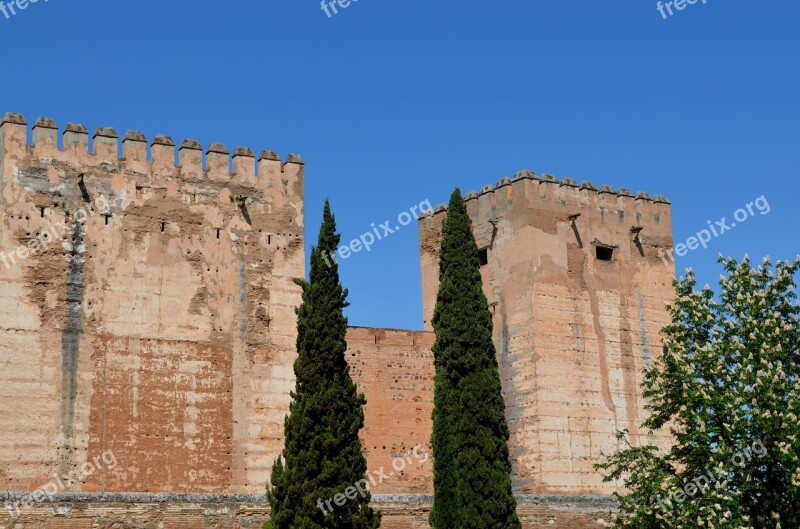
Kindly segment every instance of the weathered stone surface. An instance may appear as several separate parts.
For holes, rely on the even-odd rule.
[[[83,529],[117,527],[130,527],[146,529],[163,528],[179,528],[194,529],[201,527],[224,529],[260,529],[269,516],[270,509],[264,495],[230,494],[96,494],[66,494],[22,510],[17,518],[12,518],[7,510],[0,511],[0,526],[21,529],[40,527],[55,527],[67,529]],[[585,496],[541,496],[518,496],[518,513],[524,529],[555,527],[570,529],[584,529],[607,526],[616,516],[616,505],[612,498]],[[382,529],[430,529],[427,520],[432,498],[428,495],[378,495],[373,496],[373,505],[382,512]],[[22,499],[19,495],[0,495],[0,502],[14,503]]]

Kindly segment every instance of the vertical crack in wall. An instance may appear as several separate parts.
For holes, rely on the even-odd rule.
[[[631,402],[626,396],[636,394],[638,387],[636,381],[636,363],[634,357],[634,338],[635,332],[631,313],[634,309],[631,304],[632,298],[624,293],[635,291],[632,276],[625,276],[624,285],[619,289],[620,295],[619,313],[620,333],[620,363],[624,395],[624,402],[627,424],[625,428],[632,432],[638,431],[639,423],[637,402],[634,396]]]
[[[640,338],[642,346],[642,359],[644,368],[649,370],[653,365],[652,355],[647,332],[647,318],[644,301],[640,290],[637,288],[638,315],[639,315]]]
[[[586,288],[590,298],[591,308],[594,328],[598,343],[598,350],[600,367],[601,385],[601,390],[604,402],[606,406],[614,415],[615,430],[618,430],[618,420],[616,407],[612,399],[610,386],[608,360],[606,346],[607,346],[605,332],[601,321],[599,303],[595,284],[588,271],[585,275]]]
[[[83,315],[84,277],[83,238],[82,223],[76,222],[72,231],[72,248],[68,270],[67,285],[66,311],[63,325],[62,338],[61,387],[61,426],[63,437],[61,464],[69,468],[74,448],[74,427],[75,405],[77,390],[78,357],[80,340],[83,333],[82,322]]]
[[[248,323],[247,300],[247,292],[248,286],[246,268],[245,256],[241,254],[239,270],[240,308],[241,312],[240,335],[241,341],[246,345],[247,337]]]

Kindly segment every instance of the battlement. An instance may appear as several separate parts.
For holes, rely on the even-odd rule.
[[[669,209],[670,202],[663,194],[652,197],[647,192],[638,192],[635,196],[630,190],[623,188],[616,190],[611,185],[602,185],[598,188],[592,182],[584,181],[580,185],[572,178],[564,177],[560,181],[553,175],[544,173],[540,176],[529,170],[520,170],[512,178],[503,177],[494,185],[489,184],[481,188],[479,192],[471,191],[463,195],[469,209],[474,206],[471,202],[476,201],[480,208],[491,203],[532,200],[530,206],[547,210],[553,207],[575,209],[576,214],[580,208],[599,208],[642,213],[646,210],[652,212]],[[446,212],[447,207],[443,203],[436,206],[433,211],[424,212],[422,218],[436,216]]]
[[[27,122],[21,114],[7,113],[0,119],[0,158],[12,158],[18,162],[60,163],[65,165],[109,172],[120,172],[135,179],[137,183],[163,184],[170,180],[233,184],[257,190],[282,190],[292,197],[303,197],[303,158],[296,154],[290,154],[283,160],[272,150],[262,150],[257,159],[252,148],[239,146],[231,153],[223,143],[211,143],[204,151],[198,140],[184,139],[176,150],[176,144],[170,136],[159,133],[150,143],[141,131],[128,131],[123,137],[120,157],[119,136],[114,128],[101,126],[92,134],[91,151],[89,147],[89,132],[86,126],[78,123],[68,123],[61,133],[62,140],[59,146],[59,128],[52,118],[38,118],[32,127],[32,142],[28,145]]]

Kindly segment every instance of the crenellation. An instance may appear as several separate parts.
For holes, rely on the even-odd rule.
[[[229,152],[226,146],[221,143],[211,143],[206,151],[207,177],[211,180],[220,180],[225,181],[230,179],[230,165]]]
[[[284,186],[282,180],[282,165],[280,157],[273,151],[266,150],[261,152],[257,163],[258,167],[258,179],[261,183],[261,187],[265,193],[270,204],[279,203],[284,195]]]
[[[468,210],[475,208],[479,219],[491,222],[496,219],[497,214],[496,209],[496,200],[498,197],[493,186],[485,186],[482,190],[477,202],[472,202],[467,205]]]
[[[259,156],[259,161],[263,160],[276,161],[280,162],[281,160],[280,156],[275,151],[267,150],[262,150]]]
[[[41,117],[33,125],[31,146],[27,141],[27,123],[21,114],[5,113],[0,128],[6,132],[2,134],[3,153],[14,151],[24,158],[28,149],[43,162],[49,161],[68,167],[80,167],[113,172],[121,171],[129,181],[122,186],[131,188],[152,185],[166,189],[173,195],[177,192],[188,199],[198,192],[196,185],[202,182],[228,183],[249,188],[258,193],[269,195],[271,204],[284,204],[284,196],[295,200],[303,195],[303,160],[299,155],[289,154],[283,162],[275,151],[263,150],[257,160],[249,147],[237,147],[232,156],[224,144],[216,143],[209,144],[204,161],[202,145],[197,140],[185,139],[177,150],[177,164],[175,143],[169,135],[157,134],[148,148],[147,137],[140,131],[128,131],[122,140],[122,156],[119,155],[119,137],[114,128],[100,126],[92,136],[91,153],[89,147],[89,133],[85,124],[69,123],[64,129],[62,147],[58,146],[58,127],[53,119]],[[178,179],[189,182],[186,192],[180,192],[178,188],[187,184],[172,182]],[[51,179],[59,180],[58,174]]]
[[[240,146],[235,149],[232,159],[233,171],[233,178],[237,181],[251,183],[255,183],[256,173],[256,165],[255,156],[251,148]]]
[[[538,180],[537,176],[532,170],[524,169],[517,172],[511,181],[515,181],[525,179]]]
[[[510,217],[519,219],[528,208],[551,210],[563,221],[570,215],[579,211],[590,209],[613,212],[619,222],[626,222],[626,218],[640,222],[652,222],[656,225],[662,226],[660,220],[670,216],[668,207],[664,211],[663,206],[669,206],[669,202],[662,194],[658,200],[652,199],[645,193],[640,193],[635,201],[633,194],[625,188],[620,188],[617,192],[611,185],[603,185],[598,188],[592,182],[584,181],[579,186],[573,178],[565,177],[559,181],[555,176],[546,173],[538,177],[531,170],[521,170],[516,173],[512,180],[501,179],[496,187],[489,185],[483,187],[479,193],[471,191],[463,196],[470,212],[478,214],[480,219],[496,218],[507,212]],[[435,216],[446,211],[446,206],[436,207],[430,216]],[[470,206],[471,200],[478,200],[482,206]],[[491,202],[486,200],[487,196],[492,196]],[[661,209],[653,208],[655,204]],[[488,208],[485,204],[492,204]],[[651,203],[651,207],[644,206]]]
[[[103,159],[103,161],[116,163],[118,159],[118,142],[119,136],[113,128],[100,126],[96,130],[93,137],[93,152],[95,156]]]
[[[565,186],[575,188],[579,187],[578,186],[577,182],[573,179],[568,177],[564,177],[561,181],[561,186]]]
[[[85,125],[77,123],[68,123],[63,133],[63,146],[65,150],[77,155],[88,155],[88,130]]]
[[[39,117],[33,126],[32,131],[33,149],[38,154],[50,154],[54,152],[58,149],[58,127],[55,121],[51,118]]]
[[[621,191],[626,191],[621,189],[616,196],[616,208],[620,219],[623,220],[632,212],[636,211],[635,201],[633,195],[629,193],[624,193]]]
[[[124,137],[122,144],[123,146],[123,158],[129,168],[141,173],[148,173],[147,140],[143,132],[129,130]]]
[[[542,182],[553,183],[557,183],[558,181],[556,177],[554,175],[546,173],[542,173],[540,180]]]
[[[163,134],[157,134],[151,143],[151,161],[155,173],[157,169],[169,172],[170,169],[175,167],[175,142],[170,136]]]
[[[199,179],[204,177],[202,144],[197,140],[191,139],[184,139],[182,142],[178,151],[178,157],[180,169],[180,176],[184,179]]]
[[[12,112],[6,112],[0,119],[0,126],[5,125],[3,124],[10,123],[20,125],[27,125],[27,121],[25,119],[21,114]]]
[[[282,171],[283,175],[282,179],[285,186],[285,192],[291,197],[301,197],[304,193],[304,167],[305,163],[300,155],[291,153],[287,155],[286,160],[282,166]]]
[[[13,158],[18,158],[24,156],[26,151],[27,137],[27,123],[22,115],[10,112],[5,114],[0,119],[0,157],[0,164],[6,157]],[[4,164],[0,179],[6,179],[12,176],[10,164]]]

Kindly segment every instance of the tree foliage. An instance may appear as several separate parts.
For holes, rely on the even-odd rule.
[[[792,263],[779,261],[773,266],[769,259],[754,268],[747,257],[741,262],[719,258],[727,274],[721,277],[718,297],[708,286],[696,291],[696,280],[691,271],[675,284],[677,299],[669,308],[672,323],[664,329],[664,356],[647,372],[643,386],[650,414],[643,427],[652,431],[669,427],[675,443],[667,452],[652,446],[628,446],[597,467],[606,472],[606,481],[623,480],[625,491],[617,494],[624,516],[617,521],[617,528],[644,529],[666,528],[763,529],[800,529],[800,422],[800,375],[798,307],[794,277],[800,267],[800,258]],[[620,438],[627,441],[626,432],[620,432]]]
[[[432,440],[434,461],[434,500],[430,518],[431,526],[435,529],[516,529],[521,527],[516,512],[516,503],[511,487],[508,441],[509,435],[495,349],[492,339],[492,319],[482,287],[478,250],[471,228],[471,223],[460,190],[456,189],[451,198],[444,225],[440,256],[440,286],[432,322],[436,336],[433,350],[435,361],[435,387]]]
[[[297,358],[294,365],[296,388],[291,397],[290,412],[285,421],[285,446],[281,457],[274,464],[268,496],[273,513],[264,529],[376,529],[380,524],[380,514],[371,508],[369,492],[359,494],[340,506],[328,501],[364,480],[367,469],[358,433],[364,424],[363,407],[366,401],[351,378],[345,357],[347,320],[343,314],[347,293],[341,286],[336,262],[326,261],[324,256],[334,254],[340,240],[327,200],[317,246],[312,250],[309,282],[298,280],[303,290],[301,306],[297,310],[298,319]]]

